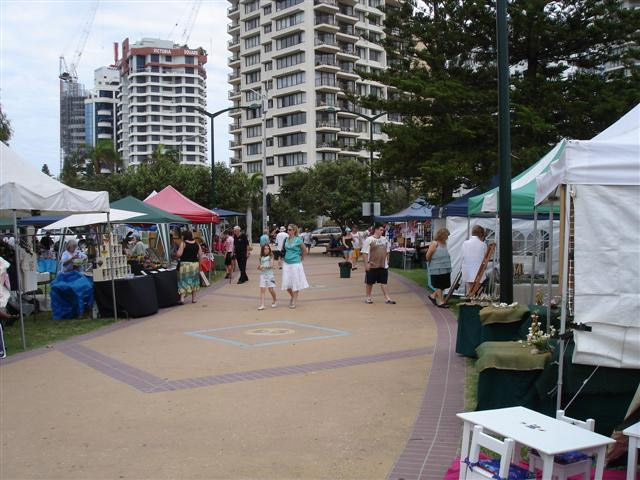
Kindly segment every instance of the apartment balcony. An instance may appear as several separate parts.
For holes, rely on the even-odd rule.
[[[235,89],[228,92],[228,98],[230,99],[234,99],[239,96],[241,95],[241,91],[239,89]]]
[[[235,64],[239,64],[240,60],[240,56],[236,54],[228,58],[228,66],[233,67],[237,65]]]
[[[239,119],[238,121],[234,122],[229,125],[229,132],[232,133],[242,129],[242,123]]]
[[[340,130],[340,127],[338,123],[334,121],[326,120],[317,120],[316,123],[316,128],[320,130],[329,130],[336,131]]]
[[[351,79],[360,79],[359,75],[355,72],[355,70],[354,66],[341,66],[339,70],[335,73],[339,76]]]
[[[241,164],[242,162],[242,156],[235,155],[231,157],[230,158],[230,164],[233,165]]]
[[[339,89],[339,88],[335,79],[333,78],[321,78],[315,80],[315,85],[317,90],[330,90],[335,91]]]
[[[355,47],[354,45],[350,44],[347,46],[340,46],[336,55],[340,57],[356,60],[359,60],[359,57],[356,52]]]
[[[389,122],[402,123],[404,122],[404,119],[402,115],[401,114],[393,113],[389,113],[387,116],[387,118]]]
[[[339,67],[335,59],[331,58],[320,58],[316,57],[315,66],[316,70],[323,70],[328,71],[335,72],[339,71]]]
[[[334,15],[324,15],[316,15],[315,20],[315,29],[319,31],[338,32],[338,26]]]
[[[339,39],[347,41],[355,41],[359,40],[359,36],[356,33],[353,25],[349,25],[341,24],[338,31],[336,35]]]
[[[228,79],[229,83],[240,83],[241,78],[240,77],[240,73],[232,73],[228,74]]]
[[[234,5],[230,7],[227,10],[228,17],[233,18],[239,16],[240,10],[239,12],[239,7],[238,5]]]
[[[338,11],[338,4],[337,0],[314,0],[314,8],[317,11],[329,11],[333,12]]]
[[[341,130],[337,133],[340,135],[355,136],[359,136],[361,132],[360,132],[355,123],[353,124],[339,124],[339,129]]]
[[[325,101],[317,98],[316,101],[316,107],[319,108],[330,108],[334,109],[338,108],[336,102],[334,101]]]
[[[228,46],[228,48],[233,50],[241,48],[240,47],[240,40],[239,38],[236,38],[232,39],[227,42]]]
[[[353,24],[357,23],[358,19],[357,15],[352,6],[340,5],[339,10],[336,14],[336,19],[342,21],[348,22]]]
[[[316,149],[320,150],[331,151],[339,151],[340,149],[337,139],[332,141],[316,141]]]
[[[240,28],[240,26],[239,22],[233,22],[227,26],[227,30],[229,34],[230,33],[234,32]]]
[[[318,50],[326,50],[335,52],[339,50],[337,42],[335,38],[319,37],[315,37],[314,42],[315,48]]]
[[[242,146],[241,142],[237,141],[229,141],[229,148],[233,150],[240,149],[242,148]]]

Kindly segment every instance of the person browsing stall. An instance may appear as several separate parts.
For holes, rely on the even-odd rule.
[[[183,241],[178,250],[177,255],[180,260],[180,267],[178,271],[178,290],[180,297],[180,304],[183,304],[186,295],[191,294],[192,299],[192,303],[196,303],[196,293],[200,287],[200,266],[199,261],[202,255],[201,249],[198,243],[193,238],[193,233],[188,230],[183,233]]]
[[[444,301],[443,294],[443,290],[450,288],[451,284],[450,274],[452,269],[450,256],[447,247],[447,241],[450,234],[446,228],[440,228],[437,232],[427,251],[426,256],[431,283],[435,291],[429,296],[429,300],[435,305],[441,308],[446,308],[447,306]]]
[[[78,242],[74,239],[70,239],[65,246],[65,250],[61,256],[60,261],[61,271],[65,273],[81,270],[80,260],[86,260],[87,256],[78,249]]]
[[[472,229],[472,234],[471,238],[463,242],[462,249],[462,282],[464,282],[466,287],[466,294],[470,293],[483,260],[487,250],[487,246],[484,240],[486,235],[483,227],[479,225],[475,225]],[[483,278],[481,282],[485,279]]]

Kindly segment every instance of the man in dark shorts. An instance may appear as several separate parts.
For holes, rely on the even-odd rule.
[[[366,294],[365,303],[369,304],[373,303],[371,296],[373,285],[379,283],[385,298],[385,304],[396,304],[396,302],[390,298],[387,287],[388,273],[388,261],[390,249],[390,245],[388,241],[384,236],[384,228],[380,223],[374,226],[373,234],[365,240],[361,253],[363,256],[365,264],[365,290]]]
[[[234,245],[235,256],[240,272],[240,276],[237,283],[240,284],[247,282],[249,280],[246,271],[247,259],[249,255],[249,243],[247,235],[243,232],[241,230],[239,226],[234,226],[234,238],[235,236]]]

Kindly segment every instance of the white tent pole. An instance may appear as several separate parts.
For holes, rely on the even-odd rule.
[[[404,236],[403,234],[404,241],[403,244],[404,244],[403,259],[403,270],[406,270],[406,245],[408,225],[406,221],[405,222]]]
[[[117,313],[117,308],[115,288],[114,273],[113,257],[111,237],[112,234],[110,218],[110,214],[111,213],[107,212],[107,223],[108,233],[107,231],[108,239],[109,257],[111,283],[112,291],[112,295],[114,318],[116,322],[118,320]]]
[[[552,278],[553,268],[553,241],[554,227],[553,222],[554,212],[554,203],[553,200],[550,204],[549,213],[549,239],[547,260],[548,264],[547,278],[548,296],[546,329],[548,333],[550,328],[551,318],[551,300],[553,296]]]
[[[565,332],[568,306],[568,285],[569,269],[568,271],[569,259],[570,217],[571,213],[570,194],[570,185],[566,184],[565,189],[564,216],[564,231],[563,254],[562,296],[559,348],[558,386],[557,391],[556,411],[561,409],[561,399],[563,380],[564,348],[564,341],[562,336]]]
[[[19,235],[17,225],[17,215],[16,210],[13,210],[13,224],[15,243],[14,242],[15,250],[15,266],[18,284],[16,289],[18,294],[19,309],[20,319],[21,335],[23,347],[23,350],[26,350],[26,341],[24,325],[24,319],[22,302],[21,283],[22,283],[21,276],[20,266],[19,245]]]
[[[536,207],[534,205],[534,221],[533,228],[534,232],[533,243],[533,247],[530,278],[531,282],[530,291],[530,304],[534,304],[534,296],[535,294],[534,281],[536,262],[536,258],[538,250],[537,245],[538,238],[537,231],[538,212]]]

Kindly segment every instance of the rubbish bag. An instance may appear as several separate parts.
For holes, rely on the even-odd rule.
[[[81,316],[87,308],[91,308],[94,302],[93,291],[93,283],[91,278],[79,272],[69,272],[58,274],[51,284],[51,303],[52,315],[54,320],[70,319]]]

